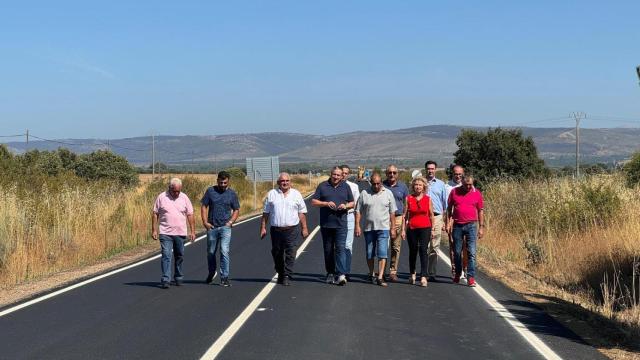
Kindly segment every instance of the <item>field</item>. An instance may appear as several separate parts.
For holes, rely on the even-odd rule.
[[[626,189],[623,177],[615,175],[600,175],[575,181],[570,178],[560,178],[543,181],[504,181],[491,184],[484,191],[487,210],[487,235],[480,242],[479,254],[480,264],[485,263],[485,269],[502,278],[510,285],[533,298],[544,299],[548,302],[568,304],[567,308],[578,306],[607,321],[600,323],[612,325],[615,330],[610,339],[597,335],[600,340],[623,344],[636,342],[640,335],[639,277],[634,275],[633,266],[638,270],[640,259],[640,189]],[[516,271],[527,275],[515,279]]]
[[[0,288],[6,288],[54,273],[91,264],[119,253],[151,242],[151,211],[153,202],[158,194],[166,189],[170,174],[155,179],[143,178],[138,188],[126,190],[102,183],[64,183],[49,187],[44,186],[36,191],[26,191],[13,186],[4,189],[4,195],[0,204]],[[254,208],[253,184],[238,174],[232,174],[231,186],[239,195],[241,203],[241,216],[260,212],[260,203],[272,185],[271,183],[258,183],[258,209]],[[189,197],[197,210],[199,206],[199,201],[206,188],[215,182],[215,175],[172,175],[183,178],[183,190]],[[304,194],[312,191],[321,179],[315,178],[310,181],[308,176],[293,176],[293,186]],[[196,224],[201,231],[200,213],[196,210]]]

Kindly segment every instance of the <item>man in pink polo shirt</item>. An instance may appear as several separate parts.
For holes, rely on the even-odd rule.
[[[161,245],[161,267],[162,271],[161,286],[164,289],[168,289],[171,278],[171,254],[173,249],[174,263],[174,277],[176,286],[181,286],[183,277],[182,268],[184,249],[184,242],[187,236],[187,225],[185,220],[188,220],[189,230],[188,236],[190,241],[195,240],[195,222],[193,214],[193,208],[190,200],[187,195],[181,192],[182,184],[181,180],[177,178],[172,178],[168,190],[158,195],[153,207],[152,224],[152,236],[154,240],[159,240]]]
[[[476,256],[476,241],[484,236],[484,207],[482,194],[474,186],[474,181],[473,176],[467,175],[464,179],[462,186],[453,189],[450,194],[448,199],[447,218],[446,224],[448,232],[452,234],[454,245],[455,275],[453,281],[455,283],[459,283],[462,269],[462,256],[463,240],[466,235],[466,241],[468,257],[467,276],[467,284],[472,287],[476,286],[475,278]]]

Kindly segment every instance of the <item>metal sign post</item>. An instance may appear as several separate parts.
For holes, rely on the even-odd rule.
[[[254,209],[257,209],[258,204],[257,193],[257,181],[272,181],[272,188],[275,188],[275,183],[280,171],[279,168],[279,156],[274,156],[272,157],[246,158],[247,175],[254,183]]]

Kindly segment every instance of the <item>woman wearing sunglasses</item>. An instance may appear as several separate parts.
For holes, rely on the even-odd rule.
[[[431,199],[426,193],[427,185],[426,180],[420,176],[413,179],[411,185],[411,189],[412,193],[407,197],[407,203],[404,216],[405,220],[402,225],[402,238],[408,240],[409,246],[409,252],[410,284],[416,284],[416,261],[419,253],[421,267],[420,278],[420,286],[427,287],[428,267],[428,248],[432,235],[432,225],[434,222],[434,216],[431,204]]]

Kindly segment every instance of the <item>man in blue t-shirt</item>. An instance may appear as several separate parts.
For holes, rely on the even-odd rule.
[[[404,221],[404,210],[406,203],[406,199],[409,194],[409,189],[399,178],[398,170],[396,166],[392,164],[387,167],[385,172],[386,178],[383,182],[383,186],[392,192],[396,203],[395,224],[391,224],[391,226],[395,226],[396,231],[395,232],[396,236],[390,239],[389,281],[394,282],[398,281],[397,273],[399,265],[401,247],[402,243],[401,231],[401,227]]]
[[[347,211],[354,208],[354,200],[352,192],[348,185],[342,181],[342,169],[337,166],[332,168],[330,179],[319,184],[315,192],[312,197],[311,205],[320,208],[320,224],[324,250],[325,267],[327,275],[326,279],[327,283],[336,283],[341,286],[346,285],[347,281],[345,275],[347,270],[346,265],[347,258],[345,249],[347,234]]]
[[[208,273],[206,280],[207,284],[212,284],[217,271],[216,255],[219,243],[220,245],[220,267],[221,285],[226,287],[230,286],[229,279],[229,254],[231,238],[231,229],[239,214],[240,205],[237,194],[229,186],[230,173],[223,171],[219,171],[217,178],[217,186],[212,186],[207,189],[201,201],[201,216],[203,225],[207,230],[207,251]]]

